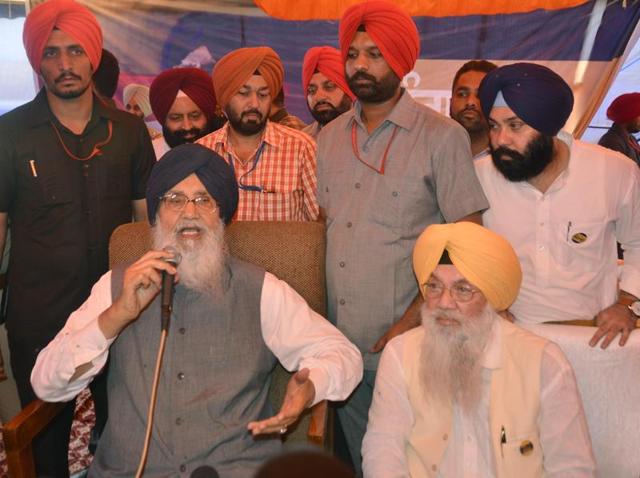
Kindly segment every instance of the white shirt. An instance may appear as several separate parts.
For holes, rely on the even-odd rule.
[[[595,466],[586,420],[572,368],[559,347],[550,341],[544,348],[541,362],[540,409],[538,424],[541,445],[544,451],[544,468],[546,477],[593,477]],[[405,450],[414,422],[414,418],[408,394],[405,372],[402,366],[406,334],[397,337],[388,343],[383,352],[377,373],[372,405],[369,412],[369,420],[362,447],[364,478],[405,478],[410,476]],[[491,371],[501,364],[501,339],[499,323],[495,322],[483,358],[481,399],[476,413],[471,418],[454,405],[451,436],[438,471],[438,478],[495,478],[495,467],[489,429],[489,415]]]
[[[265,273],[261,299],[261,326],[264,342],[288,371],[310,368],[310,378],[316,390],[314,404],[321,400],[345,400],[361,379],[363,371],[362,357],[357,348],[351,343],[330,323],[311,309],[300,295],[287,284],[269,273]],[[83,390],[106,363],[109,347],[115,339],[106,340],[98,325],[98,316],[111,305],[111,270],[94,285],[90,296],[84,304],[70,316],[64,327],[39,355],[31,375],[31,381],[35,392],[42,400],[55,402],[70,400]],[[78,366],[90,364],[88,370],[70,383],[70,379]]]
[[[160,135],[152,140],[152,145],[156,156],[156,160],[160,160],[163,155],[171,149],[165,140],[163,135]]]
[[[570,156],[567,169],[560,174],[546,192],[542,193],[527,182],[510,182],[496,169],[490,156],[475,162],[477,174],[491,207],[483,214],[483,225],[505,237],[513,246],[519,258],[523,273],[523,280],[517,300],[510,308],[517,321],[527,323],[584,319],[590,319],[617,300],[618,278],[622,289],[640,298],[640,170],[633,161],[616,152],[573,139],[567,133],[560,133],[557,137],[570,147]],[[616,240],[624,247],[624,263],[619,272],[617,263]]]

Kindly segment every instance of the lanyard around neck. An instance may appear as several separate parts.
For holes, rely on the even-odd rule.
[[[91,152],[88,156],[84,157],[79,157],[75,155],[69,150],[64,142],[62,137],[54,122],[50,120],[50,123],[57,136],[58,140],[68,157],[78,161],[86,161],[98,155],[102,154],[101,148],[106,145],[111,141],[112,135],[112,121],[108,119],[108,134],[106,139],[95,144]]]
[[[386,147],[383,155],[382,162],[380,169],[378,169],[368,163],[361,158],[358,147],[357,142],[357,127],[355,119],[352,124],[352,130],[351,134],[352,146],[353,152],[357,159],[366,166],[379,174],[384,175],[388,153],[397,133],[398,129],[398,125],[395,125],[392,134]]]
[[[244,184],[245,177],[255,170],[260,160],[265,146],[264,140],[260,145],[255,154],[255,157],[253,165],[250,170],[245,173],[239,177],[237,181],[239,189],[247,191],[262,192],[264,191],[264,187],[255,185],[248,185]],[[229,152],[228,156],[230,165],[235,177],[235,169],[234,160],[231,154]]]

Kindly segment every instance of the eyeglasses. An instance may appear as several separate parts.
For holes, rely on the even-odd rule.
[[[212,197],[208,195],[199,195],[192,199],[181,193],[169,193],[159,198],[168,208],[176,212],[181,211],[185,208],[188,203],[193,202],[195,207],[202,211],[211,212],[217,211],[218,207]]]
[[[469,302],[473,298],[474,294],[480,292],[479,290],[469,284],[461,283],[456,283],[450,287],[447,287],[442,283],[434,281],[429,281],[423,285],[426,297],[433,299],[437,299],[441,297],[446,289],[448,290],[453,300],[459,303]]]

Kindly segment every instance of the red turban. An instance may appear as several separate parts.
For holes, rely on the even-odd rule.
[[[215,95],[222,108],[226,108],[229,101],[256,71],[264,78],[273,98],[278,94],[282,86],[284,75],[284,69],[279,56],[274,50],[268,47],[263,46],[251,48],[240,48],[229,53],[220,59],[215,65],[212,76]]]
[[[43,50],[54,28],[58,29],[74,38],[84,49],[94,70],[98,67],[101,58],[103,38],[101,29],[94,15],[84,6],[72,0],[50,0],[36,6],[27,17],[24,25],[23,36],[23,42],[29,62],[34,70],[39,73]]]
[[[344,74],[344,64],[339,50],[335,48],[326,46],[314,47],[308,50],[304,57],[302,71],[302,78],[303,88],[306,94],[307,88],[314,73],[318,71],[332,81],[346,94],[354,101],[355,97],[349,88],[346,82]]]
[[[630,122],[640,116],[640,93],[634,92],[636,93],[629,93],[618,96],[611,104],[607,110],[607,117],[614,122],[622,124]]]
[[[339,40],[343,62],[346,62],[349,47],[358,28],[363,25],[367,33],[379,49],[387,63],[400,79],[412,70],[419,55],[420,44],[419,35],[415,24],[411,17],[397,6],[387,1],[381,0],[374,0],[356,4],[345,10],[340,21],[339,32]]]
[[[185,67],[166,70],[158,75],[151,84],[149,96],[153,113],[161,124],[165,123],[166,117],[174,102],[179,91],[184,92],[202,111],[210,122],[215,117],[216,100],[210,76],[204,71],[198,68]]]

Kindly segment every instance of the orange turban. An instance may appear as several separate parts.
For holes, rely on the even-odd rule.
[[[214,91],[220,105],[224,110],[229,101],[256,71],[264,78],[273,98],[278,94],[282,86],[284,75],[284,69],[280,58],[274,50],[268,47],[262,46],[251,48],[241,48],[228,53],[217,62],[212,73]]]
[[[28,15],[24,24],[23,37],[23,42],[29,62],[34,70],[39,73],[43,50],[54,28],[61,30],[75,39],[84,49],[95,72],[99,64],[102,53],[103,38],[101,29],[95,16],[84,6],[72,0],[50,0],[36,6]]]
[[[302,81],[305,94],[311,78],[317,71],[321,73],[334,83],[346,94],[354,101],[355,96],[350,90],[345,79],[344,72],[344,63],[339,50],[329,46],[323,46],[321,47],[314,47],[308,50],[304,57],[302,71]]]
[[[489,303],[498,311],[506,310],[517,298],[522,278],[521,267],[517,256],[509,242],[501,236],[490,230],[471,222],[461,222],[450,224],[432,225],[426,228],[416,242],[413,254],[413,263],[420,290],[424,297],[424,286],[435,269],[445,249],[458,272],[481,291]]]
[[[210,76],[204,71],[198,68],[186,67],[180,67],[163,71],[151,83],[149,96],[152,110],[160,123],[165,124],[167,116],[180,90],[193,101],[202,111],[210,122],[215,118],[216,100]]]
[[[349,47],[358,28],[363,25],[367,33],[379,49],[387,63],[400,79],[412,70],[419,55],[420,43],[419,35],[415,24],[411,17],[397,6],[387,1],[381,0],[374,0],[356,4],[345,10],[340,21],[339,32],[339,40],[343,62],[346,62]]]

